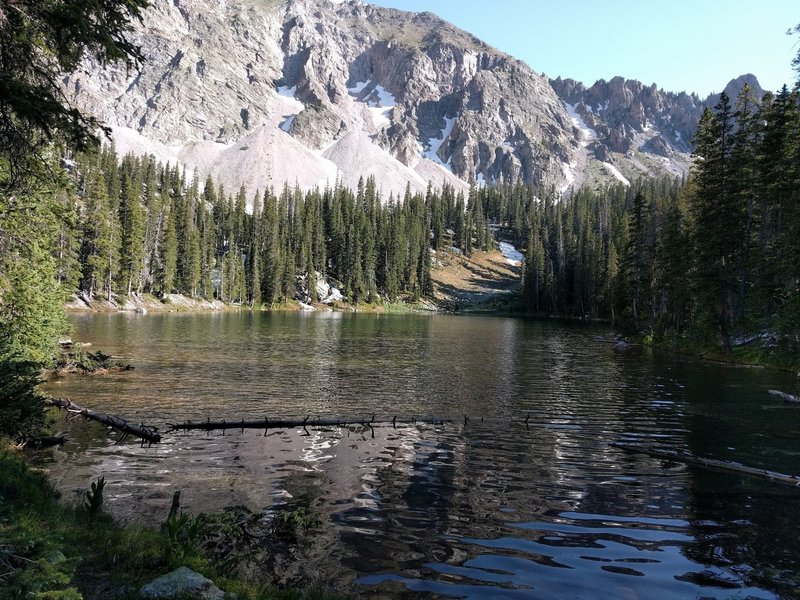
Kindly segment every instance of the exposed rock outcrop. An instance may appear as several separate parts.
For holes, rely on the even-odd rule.
[[[559,78],[549,80],[555,91],[564,102],[571,106],[586,128],[591,128],[595,136],[589,149],[593,159],[614,165],[629,177],[665,173],[680,175],[687,174],[691,162],[692,140],[704,108],[716,106],[721,94],[714,94],[703,100],[695,94],[665,92],[654,84],[648,86],[638,81],[616,77],[608,81],[600,80],[588,88],[578,81]],[[758,98],[762,97],[763,91],[754,75],[744,75],[728,83],[725,90],[733,103],[745,84],[749,84]]]
[[[407,185],[417,191],[446,182],[464,189],[469,180],[521,179],[542,185],[561,185],[564,163],[570,162],[577,147],[569,116],[547,80],[524,65],[429,13],[409,13],[367,5],[359,1],[303,0],[156,0],[134,36],[147,59],[140,72],[129,72],[118,66],[102,70],[93,65],[64,80],[67,95],[75,104],[94,113],[112,127],[119,152],[147,152],[197,170],[201,177],[210,172],[231,190],[245,184],[252,190],[297,183],[303,187],[332,184],[338,177],[351,184],[362,174],[375,174],[387,193],[401,194]]]
[[[690,143],[702,104],[696,96],[672,94],[619,77],[587,88],[573,80],[548,80],[520,61],[502,53],[430,13],[409,13],[365,4],[359,0],[155,0],[134,35],[147,61],[137,73],[116,65],[103,70],[92,64],[63,80],[68,99],[111,125],[119,152],[151,153],[161,160],[181,163],[203,178],[210,173],[231,192],[246,184],[250,192],[296,184],[303,188],[333,184],[337,179],[354,186],[361,175],[375,175],[385,195],[449,183],[464,191],[472,178],[479,183],[516,179],[564,192],[585,182],[624,182],[636,174],[685,173],[689,163]]]

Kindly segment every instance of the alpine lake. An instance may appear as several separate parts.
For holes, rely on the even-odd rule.
[[[64,448],[40,452],[37,458],[67,500],[81,496],[96,477],[106,477],[105,508],[123,522],[163,523],[174,492],[180,489],[183,510],[195,514],[237,505],[269,514],[302,508],[320,523],[307,537],[300,570],[335,589],[368,598],[786,598],[800,595],[800,488],[762,478],[628,452],[609,444],[624,441],[800,476],[800,408],[769,395],[768,389],[797,390],[793,374],[709,363],[638,347],[621,351],[601,339],[611,332],[593,325],[489,316],[226,312],[215,314],[101,314],[73,316],[74,338],[132,364],[133,370],[100,376],[69,376],[49,382],[46,391],[94,409],[161,428],[163,441],[150,446],[114,435],[98,424],[59,417],[57,424],[69,438]],[[237,420],[309,416],[382,420],[373,426],[239,430]],[[168,431],[167,424],[210,419],[232,422],[226,431]],[[391,423],[391,419],[420,418],[416,423]]]

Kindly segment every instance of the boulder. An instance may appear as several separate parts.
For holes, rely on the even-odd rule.
[[[225,596],[224,592],[215,586],[212,581],[186,567],[181,567],[143,586],[139,591],[142,598],[165,599],[180,597],[185,598],[191,598],[199,600],[223,600]]]

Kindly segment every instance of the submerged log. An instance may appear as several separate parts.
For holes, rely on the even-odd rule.
[[[800,476],[789,475],[739,464],[734,462],[698,457],[688,453],[671,450],[655,449],[637,444],[610,442],[610,446],[634,453],[639,453],[658,458],[696,465],[770,479],[770,480],[795,486],[800,486]]]
[[[161,438],[157,428],[142,424],[138,425],[130,422],[120,417],[105,414],[78,405],[68,399],[51,398],[45,401],[45,405],[52,406],[68,411],[70,413],[83,416],[87,419],[96,421],[116,430],[120,431],[127,435],[131,435],[150,443],[156,443],[160,442]]]
[[[55,446],[63,446],[66,442],[66,438],[63,436],[43,436],[29,440],[26,444],[27,447],[35,449],[43,449]]]
[[[311,427],[332,427],[361,426],[366,427],[389,426],[395,427],[399,424],[429,424],[440,425],[453,422],[448,419],[400,419],[396,417],[379,421],[373,416],[366,418],[314,418],[306,417],[302,419],[273,419],[267,418],[255,420],[250,420],[192,421],[177,424],[169,423],[170,431],[189,430],[204,430],[209,431],[214,430],[275,429],[300,427],[304,428]]]
[[[769,394],[775,396],[782,398],[785,402],[796,403],[800,403],[800,397],[795,396],[787,393],[776,390],[769,390]]]

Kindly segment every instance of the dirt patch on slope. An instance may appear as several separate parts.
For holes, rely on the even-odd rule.
[[[484,307],[493,301],[509,296],[519,288],[521,283],[521,266],[510,264],[500,251],[496,249],[488,252],[474,252],[471,256],[467,257],[455,252],[441,251],[434,256],[434,267],[432,271],[436,301],[441,307],[456,310],[462,310],[469,307]]]

